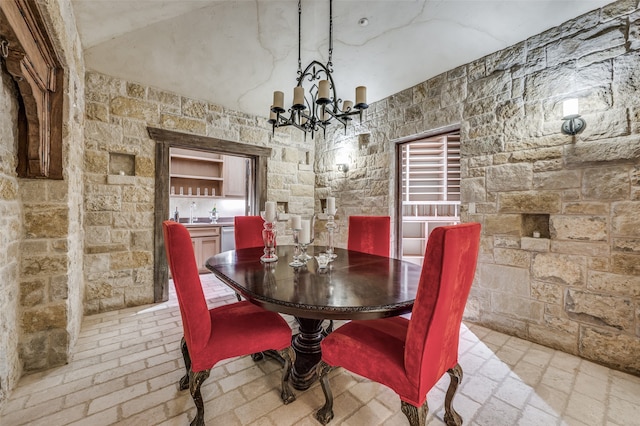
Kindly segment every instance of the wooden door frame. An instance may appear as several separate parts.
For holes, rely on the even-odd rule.
[[[155,172],[154,223],[154,302],[160,302],[168,300],[168,283],[169,275],[165,252],[162,224],[169,216],[169,190],[170,184],[169,173],[170,147],[193,149],[203,151],[213,151],[224,154],[246,157],[254,160],[254,183],[256,189],[254,199],[250,202],[254,208],[263,204],[266,199],[267,191],[267,162],[271,154],[272,148],[262,147],[205,136],[189,134],[151,127],[147,127],[150,138],[156,141]]]
[[[461,127],[460,123],[449,125],[434,129],[428,130],[419,134],[397,139],[392,142],[395,144],[395,163],[396,167],[395,176],[395,196],[396,204],[395,208],[396,214],[396,245],[395,243],[396,257],[402,260],[402,237],[403,233],[402,224],[402,201],[401,197],[402,191],[402,159],[401,152],[403,144],[414,142],[423,139],[431,138],[450,133],[460,131]]]

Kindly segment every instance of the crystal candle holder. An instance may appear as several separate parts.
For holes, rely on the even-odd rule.
[[[262,231],[262,236],[264,244],[263,256],[261,256],[260,260],[266,263],[278,261],[278,257],[275,253],[276,237],[276,230],[274,227],[274,223],[265,221],[263,226],[265,227]]]
[[[289,263],[289,266],[296,267],[300,267],[304,265],[305,263],[301,261],[300,257],[301,251],[300,252],[299,233],[300,229],[292,229],[294,244],[294,250],[293,261]]]
[[[334,232],[336,228],[336,224],[334,220],[334,214],[329,213],[327,217],[327,221],[326,226],[328,232],[327,237],[327,246],[326,253],[329,258],[330,262],[338,256],[334,253]]]
[[[301,243],[299,244],[300,248],[300,253],[298,257],[298,258],[304,265],[309,260],[313,258],[313,257],[307,254],[307,249],[309,245],[309,243]]]

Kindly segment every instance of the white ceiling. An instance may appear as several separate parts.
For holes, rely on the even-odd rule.
[[[274,90],[285,91],[285,103],[290,103],[297,76],[298,38],[297,0],[72,0],[88,69],[214,103],[255,115],[267,116]],[[333,7],[334,36],[333,73],[339,98],[353,100],[355,86],[367,85],[369,103],[379,100],[453,68],[509,46],[612,1],[605,0],[335,0]],[[325,64],[328,52],[329,0],[304,0],[302,4],[302,68],[315,59]],[[360,18],[368,18],[368,26],[357,25]]]

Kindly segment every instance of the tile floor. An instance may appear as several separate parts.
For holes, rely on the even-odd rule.
[[[185,370],[178,344],[182,333],[180,315],[173,293],[167,303],[126,309],[86,317],[71,361],[68,365],[23,377],[11,396],[0,418],[1,426],[27,425],[188,425],[196,410],[188,391],[178,391],[177,383]],[[567,354],[467,323],[461,330],[460,361],[464,371],[463,382],[453,403],[467,425],[509,426],[514,425],[624,426],[640,424],[640,378],[609,369]],[[208,425],[309,425],[318,426],[312,413],[325,402],[318,384],[303,392],[296,391],[297,401],[287,406],[281,404],[278,391],[280,371],[275,361],[253,362],[249,356],[222,362],[216,366],[202,388]],[[407,425],[398,397],[390,390],[341,370],[331,372],[332,389],[335,397],[333,425],[369,426],[380,425]],[[427,425],[442,425],[444,392],[449,383],[446,375],[428,395],[430,410]],[[211,306],[235,301],[235,295],[211,275],[202,278],[207,299]]]

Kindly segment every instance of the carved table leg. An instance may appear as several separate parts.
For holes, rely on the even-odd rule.
[[[299,332],[293,339],[292,344],[296,357],[292,370],[291,379],[294,388],[298,390],[307,390],[316,379],[316,366],[321,358],[321,351],[320,344],[323,338],[322,331],[322,324],[323,320],[300,318],[296,317],[299,327]]]
[[[452,405],[452,401],[463,376],[463,372],[460,365],[456,364],[453,368],[447,371],[450,377],[450,384],[447,391],[444,404],[445,410],[444,420],[447,426],[461,426],[463,421],[461,417],[454,409]]]
[[[333,406],[333,396],[329,385],[328,374],[333,368],[323,361],[321,361],[317,366],[317,372],[325,398],[325,405],[316,412],[315,416],[318,421],[324,425],[330,422],[334,415],[332,408]]]
[[[288,347],[279,352],[279,356],[283,359],[285,364],[282,378],[281,383],[282,390],[281,391],[281,398],[284,404],[287,404],[291,402],[295,401],[295,396],[291,390],[289,386],[289,380],[293,362],[295,358],[295,353],[291,347]]]

